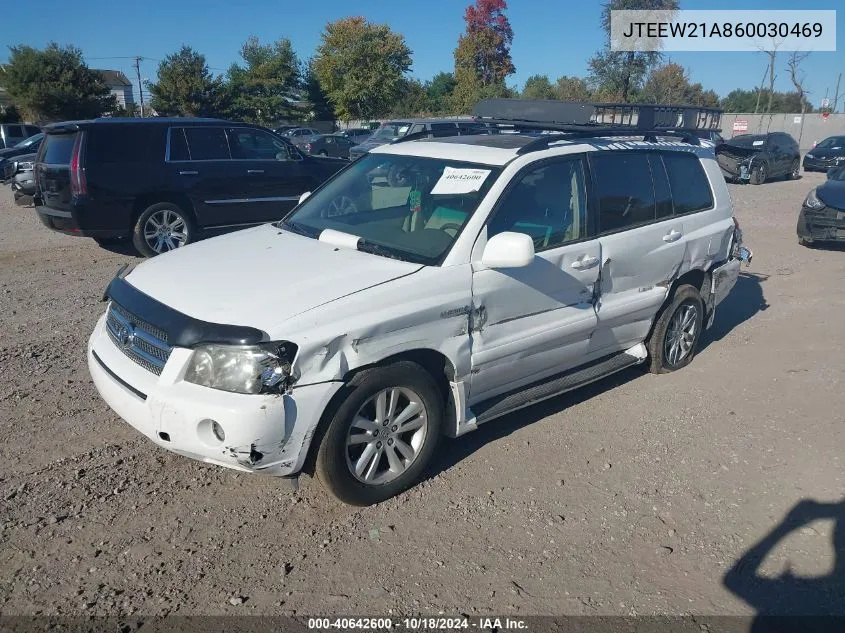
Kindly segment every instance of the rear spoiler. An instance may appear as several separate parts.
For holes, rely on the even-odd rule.
[[[81,127],[80,122],[61,122],[48,125],[43,128],[44,134],[61,134],[80,131]]]

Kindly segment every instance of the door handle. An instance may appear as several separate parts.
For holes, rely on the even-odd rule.
[[[591,256],[586,256],[586,255],[576,260],[571,263],[571,268],[578,270],[582,270],[590,268],[598,263],[598,258]]]
[[[676,241],[682,237],[682,232],[681,232],[674,229],[662,237],[664,242],[672,242]]]
[[[198,171],[192,170],[181,170],[180,172],[179,170],[179,175],[198,175]]]
[[[248,169],[247,172],[249,174],[263,174],[264,172],[264,170],[260,169]]]

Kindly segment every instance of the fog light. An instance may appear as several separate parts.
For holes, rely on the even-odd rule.
[[[221,425],[217,421],[212,421],[212,431],[216,439],[222,442],[225,440],[225,433]]]

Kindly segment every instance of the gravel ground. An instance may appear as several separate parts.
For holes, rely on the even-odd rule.
[[[496,421],[463,438],[444,442],[429,479],[400,497],[373,508],[355,509],[337,504],[311,479],[303,476],[298,489],[288,481],[240,474],[178,457],[152,445],[121,420],[98,398],[86,370],[85,341],[104,305],[98,300],[106,283],[131,255],[103,250],[91,240],[60,236],[39,225],[32,208],[15,207],[7,190],[0,191],[0,539],[0,614],[489,614],[750,614],[777,606],[794,611],[834,608],[845,613],[842,562],[834,569],[833,519],[843,520],[843,378],[845,249],[806,249],[796,243],[795,220],[802,198],[823,176],[808,174],[800,181],[731,187],[737,213],[756,258],[718,314],[693,365],[678,373],[656,377],[635,369]],[[773,583],[739,581],[732,585],[750,604],[725,587],[724,574],[759,540],[772,532],[802,499],[839,504],[798,520],[762,564],[761,575],[774,579],[786,569],[806,577],[807,600],[797,598],[790,576]]]

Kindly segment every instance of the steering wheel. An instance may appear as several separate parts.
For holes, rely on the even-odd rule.
[[[338,217],[353,214],[358,212],[358,208],[353,199],[345,195],[339,195],[332,199],[327,208],[324,208],[321,212],[321,217],[326,218]]]

